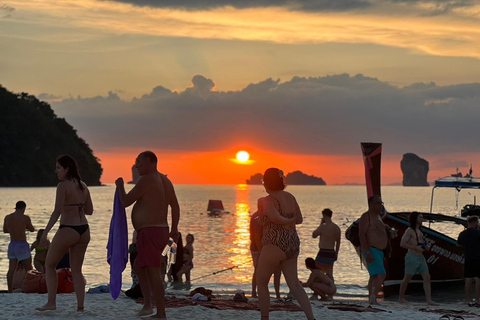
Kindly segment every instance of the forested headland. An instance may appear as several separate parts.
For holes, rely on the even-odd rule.
[[[77,161],[83,181],[89,186],[100,185],[100,179],[103,171],[99,159],[94,156],[92,151],[86,141],[79,137],[75,129],[62,118],[57,117],[49,104],[39,100],[35,97],[26,93],[15,94],[0,85],[0,186],[55,186],[59,182],[55,172],[55,163],[58,156],[67,154],[71,156]]]

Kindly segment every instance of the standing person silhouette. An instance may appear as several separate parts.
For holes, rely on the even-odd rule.
[[[383,209],[383,203],[382,198],[378,195],[374,195],[368,199],[368,204],[369,208],[367,212],[363,213],[360,219],[359,226],[359,237],[363,256],[367,264],[367,268],[370,276],[368,285],[369,293],[369,304],[378,304],[377,299],[379,293],[386,275],[386,271],[384,265],[384,254],[383,250],[387,249],[389,237],[384,224],[380,215]]]
[[[9,268],[7,274],[7,278],[8,292],[13,292],[13,281],[15,270],[20,263],[26,272],[32,269],[32,261],[28,243],[27,244],[25,231],[28,230],[33,232],[34,230],[30,217],[24,214],[26,209],[26,203],[23,201],[17,201],[15,208],[16,211],[4,217],[3,233],[9,233],[10,237],[10,243],[8,247],[8,251],[7,256],[9,260]]]
[[[57,159],[55,172],[61,181],[57,186],[56,193],[55,208],[40,239],[40,245],[45,248],[48,242],[47,238],[48,233],[60,217],[60,226],[51,243],[48,250],[45,263],[45,273],[48,295],[48,303],[36,310],[40,311],[51,310],[56,310],[56,297],[58,284],[58,280],[56,270],[57,265],[66,253],[70,251],[70,263],[71,269],[77,301],[77,311],[83,311],[85,298],[85,281],[82,272],[82,268],[86,250],[90,239],[90,232],[87,220],[85,215],[92,215],[93,211],[93,206],[89,190],[86,185],[81,179],[77,165],[74,159],[68,155],[64,155]]]
[[[125,208],[135,203],[132,212],[132,223],[137,233],[137,248],[138,254],[134,264],[134,269],[139,281],[144,301],[144,305],[137,315],[143,317],[153,313],[151,296],[152,294],[158,312],[151,317],[166,319],[165,304],[165,291],[161,275],[161,262],[162,252],[167,243],[170,235],[176,242],[178,237],[178,224],[180,216],[180,210],[172,182],[157,170],[157,157],[152,151],[144,151],[137,156],[135,165],[141,177],[128,195],[125,191],[123,178],[118,178],[115,182],[118,189],[121,203]],[[169,206],[171,207],[172,223],[170,233],[167,219]]]
[[[399,296],[399,303],[407,303],[405,296],[405,292],[409,283],[412,279],[414,275],[419,274],[422,276],[424,289],[428,305],[438,305],[431,299],[431,278],[426,260],[423,254],[429,247],[424,239],[424,235],[422,231],[423,215],[418,212],[411,212],[409,216],[409,226],[406,230],[400,242],[400,247],[407,249],[409,249],[405,257],[405,274],[400,287]]]
[[[262,247],[256,274],[257,278],[259,303],[262,320],[269,320],[270,294],[268,288],[269,280],[276,269],[280,268],[291,291],[303,310],[308,320],[314,319],[312,308],[308,297],[298,278],[297,263],[299,253],[300,241],[296,231],[296,224],[302,224],[303,218],[298,203],[293,195],[284,191],[286,186],[283,171],[276,168],[270,168],[266,170],[263,178],[263,182],[265,189],[268,194],[263,200],[264,208],[262,215],[263,227]]]
[[[252,298],[258,298],[257,293],[257,285],[256,270],[258,266],[258,261],[260,256],[260,252],[262,248],[263,226],[260,218],[263,211],[263,203],[264,197],[257,199],[257,211],[253,213],[250,219],[249,231],[250,233],[250,242],[251,240],[250,248],[254,270],[252,277]],[[277,299],[281,299],[280,293],[280,289],[281,271],[279,267],[274,273],[274,287]]]
[[[338,225],[332,221],[332,210],[325,208],[322,212],[322,219],[319,227],[312,233],[312,237],[315,238],[319,237],[319,251],[315,259],[316,267],[325,272],[330,279],[334,281],[333,271],[334,263],[337,260],[341,241],[341,231]],[[313,299],[317,298],[317,294],[312,295]],[[325,297],[323,297],[324,301]]]

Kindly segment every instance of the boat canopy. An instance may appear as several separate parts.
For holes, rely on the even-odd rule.
[[[480,178],[464,177],[445,177],[435,181],[434,188],[439,187],[448,187],[460,189],[463,188],[479,188],[480,190]]]
[[[438,179],[434,182],[434,186],[432,190],[431,202],[430,213],[432,213],[434,193],[436,188],[441,187],[451,188],[455,188],[458,193],[463,189],[480,189],[480,178],[467,177],[463,177],[449,176],[451,177],[446,177]]]

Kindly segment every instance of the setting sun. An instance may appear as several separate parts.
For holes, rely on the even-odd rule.
[[[244,163],[248,161],[250,156],[248,152],[244,151],[240,151],[236,154],[236,158],[239,162]]]

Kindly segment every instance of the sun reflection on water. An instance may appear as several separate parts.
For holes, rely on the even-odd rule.
[[[242,184],[236,186],[236,190],[235,231],[234,229],[235,235],[233,245],[229,251],[234,254],[229,258],[230,262],[237,266],[235,274],[235,279],[241,282],[246,282],[251,281],[251,275],[245,275],[244,270],[252,266],[252,261],[249,248],[250,242],[249,223],[250,225],[250,207],[248,202],[249,196],[248,189],[248,185]]]

